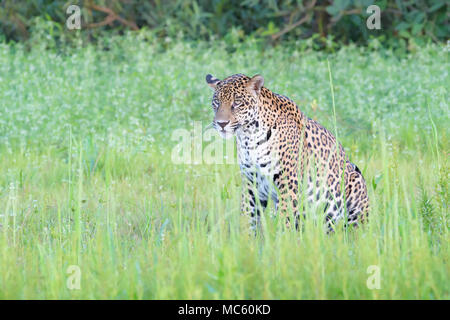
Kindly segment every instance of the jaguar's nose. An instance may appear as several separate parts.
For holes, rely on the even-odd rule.
[[[217,121],[217,123],[222,129],[223,130],[230,121]]]

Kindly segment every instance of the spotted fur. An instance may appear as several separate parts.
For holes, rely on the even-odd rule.
[[[367,215],[369,205],[365,181],[358,167],[349,161],[341,144],[336,144],[336,138],[325,128],[315,121],[305,116],[295,103],[287,97],[274,93],[263,86],[265,80],[259,75],[250,78],[242,74],[236,74],[221,80],[208,75],[205,80],[214,90],[212,104],[215,115],[213,125],[225,139],[236,135],[237,149],[243,184],[241,207],[242,213],[249,215],[254,223],[259,221],[260,208],[265,209],[270,198],[275,204],[278,212],[286,218],[287,224],[291,225],[292,212],[297,224],[300,213],[304,213],[306,205],[310,208],[309,212],[322,212],[329,228],[345,216],[348,224],[356,224],[363,221]]]

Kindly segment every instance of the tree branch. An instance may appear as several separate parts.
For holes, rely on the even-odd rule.
[[[121,17],[111,9],[106,7],[102,7],[95,4],[90,4],[87,6],[91,9],[102,12],[107,14],[107,17],[103,21],[95,23],[91,23],[86,25],[87,28],[94,28],[103,26],[108,25],[112,25],[113,22],[117,20],[118,21],[124,25],[129,27],[133,30],[139,30],[139,28],[134,21],[129,21]]]
[[[299,26],[307,21],[311,18],[311,12],[307,12],[312,8],[313,8],[316,2],[316,0],[312,0],[310,4],[306,7],[305,6],[305,10],[307,13],[304,17],[294,23],[289,25],[282,30],[272,35],[271,36],[271,40],[273,41],[277,39],[286,33],[290,32],[290,31]]]

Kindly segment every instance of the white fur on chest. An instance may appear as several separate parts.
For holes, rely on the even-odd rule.
[[[274,137],[276,132],[271,132],[269,136],[267,130],[254,130],[249,132],[239,132],[237,135],[237,148],[240,167],[241,171],[254,186],[258,191],[258,196],[261,201],[267,201],[269,195],[276,204],[278,202],[277,191],[273,181],[273,176],[279,172],[279,164],[277,154],[272,146]]]

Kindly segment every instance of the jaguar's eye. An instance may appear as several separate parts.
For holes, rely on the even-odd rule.
[[[238,100],[235,100],[232,105],[232,109],[234,109],[238,107],[242,104],[242,102]]]

